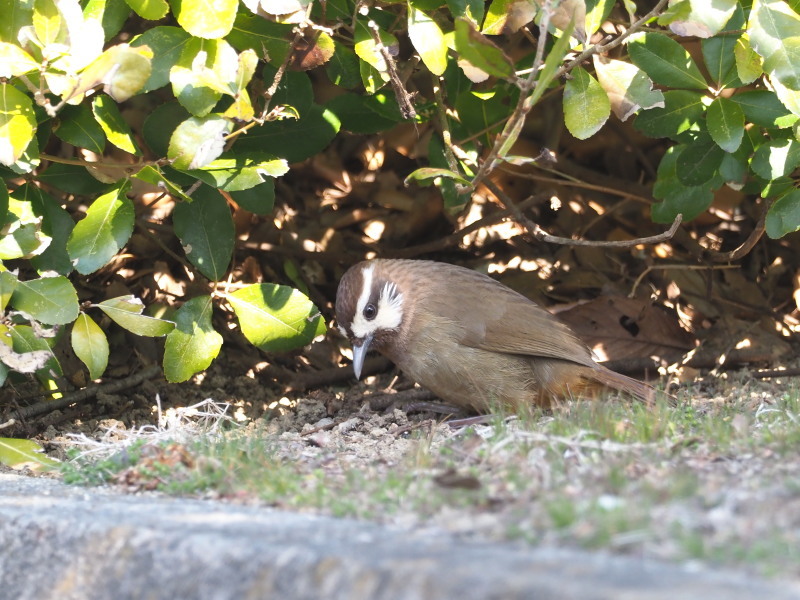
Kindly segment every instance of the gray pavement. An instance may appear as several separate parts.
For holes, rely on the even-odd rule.
[[[445,534],[413,533],[372,524],[206,501],[119,494],[109,490],[69,487],[55,481],[0,473],[0,600],[187,599],[434,599],[641,600],[672,599],[732,600],[762,598],[773,600],[800,599],[800,584],[760,580],[741,573],[692,569],[653,561],[588,552],[532,548],[511,544],[484,544],[459,541]]]

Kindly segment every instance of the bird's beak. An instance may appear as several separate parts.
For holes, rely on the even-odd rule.
[[[359,345],[353,344],[353,366],[356,379],[360,379],[360,377],[365,358],[368,352],[373,339],[373,335],[367,335]]]

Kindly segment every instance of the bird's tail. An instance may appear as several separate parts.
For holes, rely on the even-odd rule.
[[[671,404],[675,404],[675,398],[665,392],[659,390],[646,383],[618,373],[598,364],[595,369],[591,369],[591,378],[605,386],[624,392],[633,396],[640,400],[649,406],[653,406],[659,397],[664,398]]]

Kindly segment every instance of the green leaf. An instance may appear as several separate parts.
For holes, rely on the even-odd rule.
[[[108,96],[102,95],[98,95],[94,100],[92,104],[92,110],[97,121],[110,142],[119,148],[134,155],[139,156],[141,152],[128,125],[123,118],[116,103]]]
[[[787,175],[800,165],[800,142],[788,139],[774,139],[758,147],[755,152],[751,161],[751,169],[758,175],[766,180],[770,180]]]
[[[18,34],[23,27],[32,25],[32,17],[34,4],[32,0],[0,0],[0,13],[3,17],[0,21],[0,40],[14,44],[18,44]]]
[[[77,318],[79,311],[78,297],[74,287],[66,277],[62,276],[46,277],[28,281],[20,281],[11,298],[11,305],[17,310],[23,311],[39,322],[46,324],[53,325],[70,323]]]
[[[135,48],[131,47],[126,44],[118,44],[107,49],[86,68],[81,72],[77,82],[64,88],[61,95],[64,101],[71,100],[76,103],[90,90],[100,84],[104,85],[104,91],[117,102],[124,102],[140,91],[150,76],[151,68],[152,51],[146,46]]]
[[[676,166],[676,173],[679,181],[685,186],[690,187],[704,185],[717,175],[724,152],[715,142],[706,135],[684,148],[678,156]]]
[[[325,108],[333,112],[340,121],[343,129],[360,134],[372,134],[387,130],[403,120],[398,109],[394,118],[387,117],[384,112],[379,112],[380,97],[376,95],[361,95],[353,93],[346,93],[334,97],[325,104]]]
[[[215,187],[228,192],[247,190],[263,183],[266,177],[279,177],[287,173],[289,169],[286,160],[273,158],[263,153],[239,154],[228,152],[203,167],[200,171],[187,171],[193,175],[200,176],[204,173],[212,176]]]
[[[444,73],[447,65],[447,58],[448,48],[445,42],[444,34],[438,25],[430,16],[410,5],[408,11],[408,36],[423,62],[433,74],[439,76]]]
[[[701,121],[705,112],[702,95],[696,92],[680,90],[669,90],[664,93],[664,106],[651,109],[643,112],[638,115],[635,122],[635,127],[644,134],[650,137],[668,137],[680,141],[682,132],[701,130]]]
[[[270,108],[282,105],[292,106],[302,118],[311,108],[314,103],[314,93],[310,77],[303,71],[286,71],[283,75],[277,88],[270,102]],[[277,67],[267,63],[262,70],[262,79],[270,86],[277,72]]]
[[[516,76],[513,62],[505,54],[502,50],[477,30],[469,20],[460,17],[455,24],[455,44],[456,50],[461,57],[475,67],[492,76],[510,80],[514,80]]]
[[[189,170],[202,168],[216,159],[222,153],[225,143],[225,135],[231,131],[233,123],[218,115],[214,114],[204,117],[191,117],[179,125],[171,136],[167,155],[171,160],[174,168],[182,170]]]
[[[131,42],[131,47],[147,46],[153,51],[151,74],[139,92],[144,93],[163,87],[170,82],[170,69],[177,64],[184,49],[191,38],[184,30],[177,27],[159,26],[146,31]]]
[[[492,0],[488,8],[481,32],[488,35],[512,34],[519,30],[522,26],[531,21],[536,13],[537,7],[534,1],[529,2],[524,0]],[[459,15],[473,20],[479,22],[474,15]],[[552,13],[557,9],[557,5],[552,5]]]
[[[314,104],[300,119],[290,119],[268,122],[249,131],[247,135],[239,138],[235,146],[235,151],[261,151],[280,158],[285,158],[290,164],[304,160],[318,153],[328,145],[339,130],[340,122],[332,112]]]
[[[735,50],[737,43],[737,37],[733,35],[718,35],[712,38],[703,40],[701,46],[705,64],[713,81],[718,89],[743,87],[743,84],[739,78],[736,66]]]
[[[126,180],[115,185],[107,192],[95,200],[89,208],[84,219],[77,223],[71,234],[67,243],[67,250],[78,272],[82,274],[92,273],[106,265],[127,242],[132,232],[135,218],[133,204],[125,195],[130,186]]]
[[[211,2],[204,0],[170,0],[173,12],[182,28],[194,36],[209,39],[222,38],[230,32],[236,18],[238,6],[238,0],[215,0]]]
[[[373,37],[372,32],[368,25],[369,19],[360,18],[356,20],[356,26],[354,34],[354,50],[358,57],[368,65],[382,73],[386,73],[388,69],[382,54],[379,50]],[[382,44],[390,54],[398,48],[398,41],[395,36],[379,27],[378,34]]]
[[[242,208],[258,215],[267,215],[273,211],[275,195],[274,180],[269,177],[264,183],[247,190],[235,192],[230,192],[232,199]]]
[[[800,190],[793,189],[775,201],[770,208],[765,221],[767,235],[771,238],[776,239],[800,230]]]
[[[763,66],[764,71],[776,78],[789,89],[800,90],[800,17],[787,3],[780,0],[754,0],[748,24],[747,31],[753,49],[764,59]]]
[[[0,77],[10,78],[19,76],[39,69],[39,63],[33,57],[18,46],[14,44],[4,42],[0,42]]]
[[[180,239],[188,259],[204,275],[213,281],[219,281],[225,274],[232,258],[235,231],[231,213],[226,201],[218,191],[206,186],[202,186],[193,193],[194,200],[191,204],[181,203],[176,205],[173,214],[173,221],[175,232]]]
[[[13,196],[7,198],[7,210],[3,227],[3,234],[0,238],[0,259],[7,260],[19,258],[30,258],[40,254],[46,250],[51,241],[50,237],[43,232],[39,215],[34,213],[32,203],[28,201],[22,201]]]
[[[628,49],[632,62],[645,71],[652,80],[658,84],[674,88],[706,89],[707,85],[698,67],[687,51],[680,44],[663,34],[657,33],[638,33],[629,38]]]
[[[563,98],[563,105],[565,124],[572,135],[581,140],[589,138],[602,128],[610,115],[611,107],[608,95],[596,80],[584,68],[578,67],[570,72],[571,77],[566,83]]]
[[[635,65],[624,61],[604,58],[596,55],[593,58],[598,81],[607,95],[613,112],[620,120],[624,121],[641,110],[664,106],[664,96],[661,91],[653,89],[653,83],[645,73]]]
[[[51,196],[38,187],[32,184],[26,184],[16,189],[13,195],[16,199],[30,203],[33,209],[34,214],[42,219],[41,231],[52,239],[44,252],[31,258],[31,263],[40,273],[44,271],[53,271],[66,276],[74,270],[66,249],[66,242],[75,224],[70,214]]]
[[[124,0],[88,0],[85,5],[84,10],[84,19],[92,19],[101,23],[104,31],[104,37],[106,42],[118,34],[131,12],[130,8]]]
[[[166,0],[126,0],[127,4],[141,17],[148,20],[159,20],[166,16],[169,11],[169,6]]]
[[[33,19],[33,26],[38,40],[44,47],[60,41],[65,41],[66,33],[66,25],[59,10],[55,0],[35,0],[34,4]]]
[[[266,283],[250,285],[226,296],[236,314],[243,333],[250,342],[262,350],[269,352],[287,351],[305,346],[317,336],[324,334],[326,329],[324,320],[315,306],[302,292],[287,286]]]
[[[26,439],[6,438],[0,438],[0,463],[7,467],[16,468],[24,466],[28,467],[35,471],[49,471],[57,468],[60,463],[56,460],[49,457],[45,454],[43,448],[37,443],[31,440]]]
[[[140,300],[131,295],[127,295],[110,299],[94,305],[101,310],[116,323],[125,329],[137,335],[148,337],[161,337],[173,330],[175,326],[174,322],[143,315],[144,306]]]
[[[499,132],[508,118],[509,112],[509,106],[515,105],[518,97],[518,88],[512,88],[496,86],[494,90],[483,92],[474,92],[470,91],[463,93],[456,98],[455,105],[458,116],[465,133],[469,135],[478,135],[481,142],[490,145],[494,142],[495,134]]]
[[[223,93],[216,84],[215,73],[226,71],[231,74],[235,71],[237,60],[236,52],[223,40],[208,40],[193,38],[184,44],[179,60],[170,70],[170,79],[175,97],[192,114],[199,117],[207,115],[219,101]]]
[[[0,274],[0,311],[5,311],[12,295],[18,285],[18,280],[16,276],[9,271],[2,271]]]
[[[147,116],[142,127],[142,134],[149,149],[158,157],[167,157],[169,142],[172,135],[177,127],[191,116],[176,100],[159,106]]]
[[[76,355],[87,367],[92,380],[97,379],[101,376],[107,367],[109,355],[109,345],[104,332],[88,315],[81,313],[75,322],[72,329],[71,340],[72,347]]]
[[[0,164],[10,166],[18,161],[34,138],[34,134],[36,130],[36,120],[31,99],[8,83],[0,83]]]
[[[760,55],[750,46],[749,36],[745,33],[740,36],[737,40],[734,49],[734,56],[738,77],[744,85],[752,83],[762,75],[763,71],[763,61]]]
[[[70,194],[89,196],[95,195],[101,192],[107,188],[107,184],[101,182],[88,173],[85,167],[60,163],[49,164],[46,170],[38,174],[37,178],[39,182],[43,183]]]
[[[774,92],[763,90],[748,90],[732,96],[731,100],[737,103],[743,110],[746,120],[758,126],[770,128],[788,128],[798,121],[798,116],[792,114],[780,101]]]
[[[653,196],[663,201],[653,205],[651,215],[654,222],[661,223],[672,223],[678,214],[682,214],[684,221],[690,221],[707,210],[713,199],[712,185],[686,186],[679,181],[677,170],[677,159],[687,146],[683,145],[677,145],[669,148],[659,164],[656,183],[653,188]]]
[[[60,122],[54,130],[55,135],[62,140],[79,148],[83,148],[101,155],[105,149],[106,137],[103,129],[97,121],[91,109],[84,104],[77,106],[65,106],[59,114]]]
[[[359,67],[359,60],[354,51],[337,40],[335,43],[335,51],[331,59],[326,65],[325,69],[329,78],[334,85],[347,89],[351,89],[360,85],[361,81]]]
[[[739,104],[727,98],[717,97],[708,108],[707,115],[707,128],[713,140],[726,152],[735,152],[740,146],[744,133],[745,115]]]
[[[187,202],[191,202],[192,198],[186,195],[178,185],[167,178],[162,171],[151,166],[147,165],[134,174],[132,177],[156,186],[166,191],[175,198]]]
[[[407,185],[414,182],[424,186],[429,185],[439,178],[444,178],[452,180],[465,185],[469,185],[472,183],[463,176],[448,169],[440,168],[426,167],[417,169],[407,176],[404,182]]]
[[[201,296],[189,300],[178,311],[176,317],[176,327],[167,337],[165,347],[163,363],[165,376],[168,381],[174,383],[186,381],[195,374],[206,369],[219,353],[223,342],[222,336],[214,330],[211,321],[213,305],[210,296]]]
[[[669,23],[670,30],[680,36],[689,37],[693,36],[703,38],[709,38],[720,32],[728,22],[737,7],[737,0],[716,0],[712,2],[705,0],[688,0],[682,4],[688,7],[687,12]]]
[[[0,324],[0,337],[6,338],[10,337],[12,350],[16,355],[13,362],[15,371],[28,373],[33,371],[37,379],[48,389],[55,390],[57,386],[54,378],[62,375],[63,371],[50,346],[50,342],[53,338],[40,338],[31,326],[23,325],[16,325],[10,328]],[[2,360],[11,362],[5,352]]]
[[[262,17],[242,12],[237,17],[231,32],[225,39],[235,48],[241,51],[247,49],[253,50],[261,57],[275,65],[280,65],[286,57],[291,47],[290,41],[293,36],[293,25],[268,21]]]

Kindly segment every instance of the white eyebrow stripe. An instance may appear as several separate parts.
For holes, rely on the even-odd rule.
[[[359,299],[351,327],[352,334],[355,338],[362,339],[379,330],[390,330],[398,328],[402,321],[403,295],[397,290],[397,286],[392,282],[386,283],[382,289],[378,300],[376,317],[372,321],[368,321],[363,315],[363,311],[369,300],[373,276],[371,265],[368,272],[364,270],[364,289]]]

